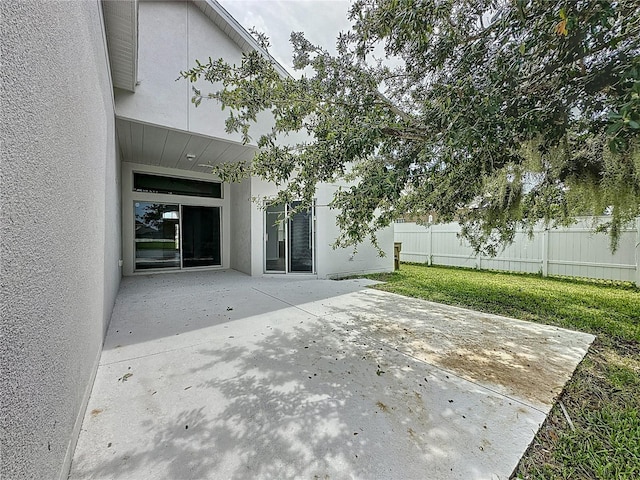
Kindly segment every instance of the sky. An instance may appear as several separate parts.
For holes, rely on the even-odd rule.
[[[303,31],[308,40],[327,49],[335,54],[335,41],[339,32],[349,30],[350,23],[347,17],[350,4],[349,0],[217,0],[247,31],[253,27],[267,35],[271,40],[270,54],[289,71],[293,73],[292,58],[292,50],[289,40],[290,32],[295,31]]]

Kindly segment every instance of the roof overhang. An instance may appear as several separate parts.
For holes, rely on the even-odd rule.
[[[134,93],[137,80],[138,34],[138,0],[102,0],[102,5],[107,41],[113,86]]]

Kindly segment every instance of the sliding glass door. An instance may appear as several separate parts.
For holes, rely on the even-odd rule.
[[[288,205],[270,205],[265,208],[265,272],[272,273],[285,273],[289,272],[306,273],[314,273],[314,233],[313,210],[309,209],[294,213],[287,218],[288,213],[299,206],[301,202],[293,202]]]
[[[204,266],[221,266],[220,223],[219,207],[211,207],[189,206],[182,206],[182,264],[184,268]]]
[[[289,243],[289,272],[300,272],[313,273],[313,220],[310,208],[296,213],[290,216],[288,223]],[[297,208],[301,202],[294,202],[290,205],[292,209]]]
[[[286,227],[284,205],[270,205],[266,207],[265,216],[265,271],[284,273],[286,265],[286,258],[285,254],[286,246],[285,225]]]
[[[221,246],[220,207],[208,207],[148,202],[134,202],[135,222],[135,270],[162,269],[175,269],[221,265]]]
[[[163,268],[180,268],[180,244],[179,205],[145,202],[135,202],[135,270]]]

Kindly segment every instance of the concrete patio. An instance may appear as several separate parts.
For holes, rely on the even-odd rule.
[[[123,279],[72,465],[70,479],[241,479],[245,478],[370,479],[507,479],[592,341],[593,336],[418,300],[366,288],[370,280],[327,281],[289,276],[254,278],[230,270],[130,277]]]

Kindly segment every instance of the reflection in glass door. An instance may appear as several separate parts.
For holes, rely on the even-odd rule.
[[[277,272],[281,273],[290,272],[313,273],[314,261],[313,251],[314,233],[313,217],[312,208],[295,213],[287,220],[285,219],[290,210],[299,206],[301,202],[294,202],[289,205],[268,205],[265,211],[265,272]]]
[[[221,207],[208,207],[148,202],[134,202],[135,226],[135,270],[221,266]]]
[[[135,270],[158,268],[180,268],[180,246],[179,205],[145,202],[134,202],[135,220]]]
[[[270,205],[266,208],[265,217],[265,271],[285,273],[285,248],[286,244],[285,231],[285,212],[284,205]]]

